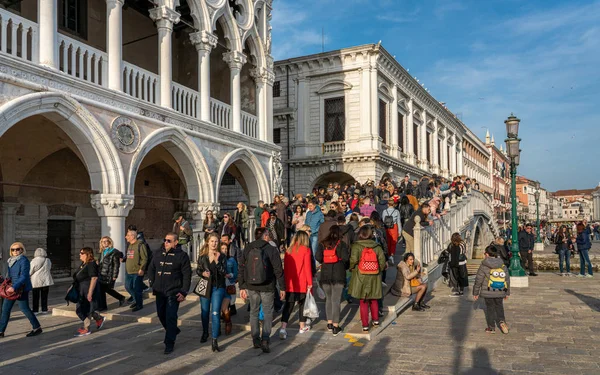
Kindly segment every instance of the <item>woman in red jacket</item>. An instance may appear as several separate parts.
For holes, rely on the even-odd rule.
[[[309,245],[309,237],[307,233],[303,231],[298,231],[294,236],[290,245],[285,254],[284,263],[284,272],[286,287],[286,297],[281,320],[282,324],[279,334],[281,340],[287,339],[286,327],[296,302],[299,304],[299,314],[300,334],[307,332],[311,328],[306,323],[307,318],[303,315],[305,296],[311,291],[313,281],[311,251]]]

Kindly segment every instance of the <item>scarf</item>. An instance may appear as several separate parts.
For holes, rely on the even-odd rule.
[[[277,220],[269,220],[269,231],[270,231],[272,235],[274,240],[278,240],[277,235],[275,228],[275,224]]]
[[[8,259],[8,266],[11,267],[19,260],[23,257],[23,254],[21,254],[17,256],[13,256]]]
[[[108,247],[104,249],[102,255],[102,259],[103,259],[115,249],[111,247]]]

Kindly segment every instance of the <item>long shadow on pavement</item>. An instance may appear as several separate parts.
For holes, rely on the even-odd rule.
[[[570,289],[565,289],[565,292],[575,296],[580,300],[589,306],[593,311],[600,312],[600,299],[594,297],[581,294]]]

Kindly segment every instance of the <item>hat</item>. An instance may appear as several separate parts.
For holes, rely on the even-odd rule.
[[[360,195],[360,190],[359,189],[355,189],[353,192],[353,194]]]

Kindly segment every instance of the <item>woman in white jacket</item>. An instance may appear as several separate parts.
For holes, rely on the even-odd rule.
[[[52,263],[47,257],[47,252],[41,248],[35,249],[34,258],[30,264],[30,274],[33,291],[33,312],[38,315],[39,309],[40,294],[41,296],[41,303],[42,307],[41,314],[48,314],[48,301],[49,287],[54,284],[51,272]]]

